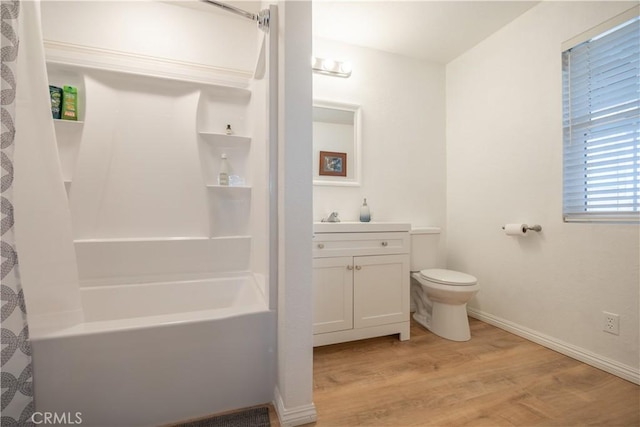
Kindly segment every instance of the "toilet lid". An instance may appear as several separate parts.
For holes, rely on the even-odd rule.
[[[428,269],[420,271],[420,275],[424,278],[433,282],[441,284],[457,286],[469,286],[477,283],[477,278],[471,275],[451,270],[443,269]]]

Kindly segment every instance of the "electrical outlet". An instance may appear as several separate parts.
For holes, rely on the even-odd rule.
[[[616,335],[619,335],[619,315],[617,314],[607,312],[603,312],[603,331]]]

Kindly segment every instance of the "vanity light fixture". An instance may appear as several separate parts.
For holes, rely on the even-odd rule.
[[[330,59],[326,59],[314,57],[312,57],[312,68],[314,72],[321,74],[329,75],[333,76],[346,78],[350,77],[352,71],[352,67],[350,62],[343,62]]]

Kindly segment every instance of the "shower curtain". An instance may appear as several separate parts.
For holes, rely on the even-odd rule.
[[[34,425],[31,419],[34,409],[33,395],[31,350],[24,297],[20,280],[18,257],[15,246],[12,187],[14,174],[13,165],[13,157],[15,137],[15,121],[17,77],[17,66],[19,42],[20,1],[1,1],[1,33],[2,41],[0,74],[2,82],[1,97],[1,117],[2,121],[1,146],[1,166],[2,170],[1,185],[1,238],[0,249],[2,259],[0,296],[2,301],[1,320],[1,340],[2,344],[1,363],[2,372],[0,380],[2,392],[1,399],[2,414],[0,422],[3,426],[23,426]]]

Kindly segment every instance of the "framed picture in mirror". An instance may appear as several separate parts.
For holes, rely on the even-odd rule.
[[[313,185],[343,186],[361,186],[361,153],[360,122],[361,110],[358,105],[315,99],[313,107]]]
[[[347,153],[320,151],[319,156],[319,175],[330,176],[338,176],[347,177]]]

